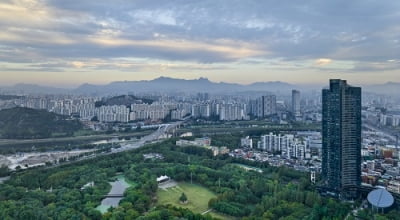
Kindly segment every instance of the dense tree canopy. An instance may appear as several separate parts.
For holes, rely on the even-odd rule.
[[[0,111],[0,137],[10,139],[19,139],[42,138],[46,138],[56,136],[72,136],[74,132],[83,128],[83,125],[77,120],[69,120],[64,116],[42,110],[33,109],[27,108],[16,107],[11,109],[5,109]]]
[[[195,214],[189,210],[170,206],[155,206],[157,199],[156,193],[158,186],[155,177],[166,174],[177,181],[193,181],[213,191],[218,196],[209,201],[208,206],[217,212],[249,220],[270,219],[343,219],[350,211],[350,206],[332,199],[325,198],[316,193],[309,181],[307,174],[295,171],[286,167],[276,168],[264,163],[232,158],[227,156],[213,157],[210,151],[204,148],[192,147],[176,147],[173,139],[127,152],[98,157],[89,160],[52,168],[41,168],[22,171],[12,174],[11,179],[0,185],[0,219],[133,219],[172,219],[176,218],[191,219],[214,219],[208,215]],[[110,189],[110,183],[117,174],[124,175],[128,181],[135,183],[132,187],[127,189],[118,207],[111,209],[103,215],[95,209],[100,203],[103,197]],[[159,153],[163,155],[164,159],[143,159],[144,153]],[[243,164],[261,168],[263,173],[245,170],[236,164]],[[95,183],[95,187],[89,187],[81,190],[82,186],[91,181]]]

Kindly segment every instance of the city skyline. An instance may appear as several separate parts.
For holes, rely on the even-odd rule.
[[[329,78],[345,78],[357,84],[384,83],[388,81],[397,81],[400,64],[398,26],[400,3],[393,1],[381,2],[349,1],[337,1],[323,4],[317,1],[297,2],[277,4],[270,1],[249,1],[245,4],[240,1],[201,1],[175,1],[161,2],[131,1],[105,2],[82,1],[78,4],[72,1],[8,0],[0,3],[0,26],[3,30],[0,36],[0,74],[2,86],[20,83],[29,83],[62,87],[75,87],[83,83],[104,84],[114,81],[150,80],[162,76],[189,79],[204,77],[216,82],[227,82],[245,84],[263,81],[282,81],[294,84],[324,84]]]

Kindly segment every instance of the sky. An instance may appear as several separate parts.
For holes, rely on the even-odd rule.
[[[400,82],[400,0],[336,0],[332,1],[306,0],[127,0],[0,0],[0,85],[12,85],[18,83],[29,83],[62,87],[75,87],[83,83],[104,84],[114,81],[153,79],[162,76],[189,79],[204,77],[216,82],[232,82],[244,84],[265,81],[281,81],[300,84],[326,84],[329,78],[343,78],[354,84],[371,84],[391,81]]]

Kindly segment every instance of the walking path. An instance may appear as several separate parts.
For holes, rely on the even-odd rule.
[[[213,210],[211,209],[208,210],[200,214],[204,215]]]

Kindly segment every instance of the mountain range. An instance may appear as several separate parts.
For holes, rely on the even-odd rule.
[[[68,89],[66,89],[40,85],[32,84],[21,83],[17,84],[13,85],[15,86],[7,87],[2,87],[1,89],[5,91],[10,91],[23,94],[64,94],[69,93],[72,91]]]
[[[292,89],[309,90],[313,89],[318,90],[322,88],[317,86],[313,88],[286,83],[278,81],[262,82],[258,82],[247,85],[234,83],[216,82],[211,81],[206,78],[192,79],[180,79],[165,77],[160,77],[152,80],[130,81],[118,81],[103,85],[84,84],[74,89],[66,89],[28,84],[19,84],[9,87],[2,88],[3,91],[9,91],[32,94],[73,94],[96,95],[110,95],[144,93],[178,93],[182,92],[189,93],[205,92],[212,93],[227,93],[250,92],[263,92],[284,93],[289,94]],[[400,89],[400,83],[388,82],[389,83],[363,86],[363,91],[384,94],[397,94]]]
[[[397,96],[399,95],[400,87],[400,83],[398,82],[388,82],[384,84],[379,84],[363,86],[363,89],[366,91],[380,94],[397,95]]]
[[[266,91],[273,92],[277,91],[290,90],[296,86],[287,83],[279,82],[272,82],[256,83],[248,85],[244,85],[232,83],[217,82],[212,82],[205,78],[202,78],[190,80],[161,77],[153,80],[135,81],[123,81],[115,82],[105,85],[96,85],[84,84],[73,91],[80,94],[93,94],[126,93],[132,92],[135,93],[141,93],[156,92],[160,93],[183,92],[195,93],[196,92],[223,93],[231,93],[245,91]]]

